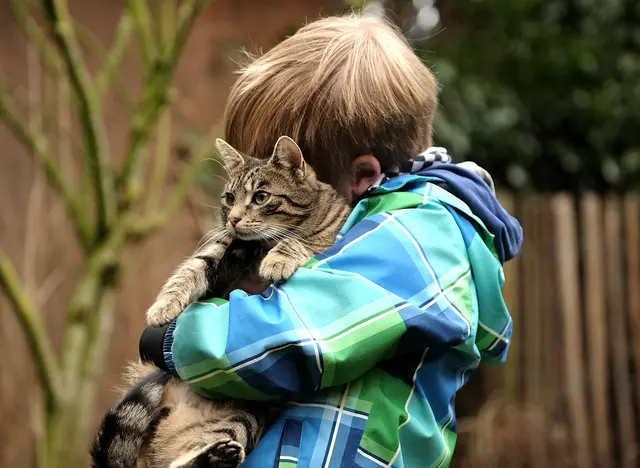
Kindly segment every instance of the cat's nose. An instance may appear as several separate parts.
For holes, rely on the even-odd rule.
[[[235,227],[238,222],[239,222],[241,218],[233,216],[229,216],[231,217],[228,217],[228,222],[229,222],[231,226]]]

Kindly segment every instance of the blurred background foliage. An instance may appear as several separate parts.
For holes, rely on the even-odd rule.
[[[488,168],[501,187],[519,189],[584,191],[627,190],[640,185],[640,38],[640,2],[632,0],[388,0],[375,2],[348,2],[348,8],[361,8],[373,15],[385,14],[400,25],[422,59],[433,69],[441,85],[440,109],[435,128],[436,143],[448,148],[456,160],[472,159]]]
[[[453,466],[506,467],[639,466],[640,356],[640,137],[636,137],[640,114],[640,0],[244,0],[16,0],[0,3],[0,81],[6,80],[8,101],[14,101],[27,131],[12,134],[4,119],[0,124],[0,251],[16,268],[10,278],[24,280],[24,296],[33,298],[34,314],[56,352],[80,322],[68,313],[76,295],[87,297],[84,280],[98,276],[103,285],[95,290],[108,313],[84,313],[84,329],[91,330],[106,316],[104,330],[117,323],[117,332],[87,333],[83,339],[96,353],[90,360],[76,359],[93,353],[68,353],[73,359],[60,359],[65,369],[88,371],[62,373],[83,383],[72,394],[65,386],[65,408],[44,404],[23,324],[9,313],[10,304],[0,293],[0,351],[4,357],[0,378],[0,467],[32,466],[35,452],[42,466],[74,466],[65,450],[86,453],[84,443],[115,398],[112,388],[121,381],[122,366],[135,356],[145,311],[164,280],[218,218],[217,193],[223,180],[214,154],[210,159],[210,140],[222,133],[223,110],[241,47],[253,52],[269,49],[307,22],[354,8],[398,23],[417,53],[437,75],[441,89],[434,143],[447,147],[456,161],[472,159],[489,169],[501,190],[501,203],[520,220],[526,235],[521,255],[505,266],[505,298],[514,319],[513,341],[506,366],[481,369],[456,398],[460,437]],[[114,255],[102,256],[101,243],[87,242],[88,251],[73,241],[73,220],[65,216],[67,201],[32,158],[47,149],[56,151],[62,179],[71,184],[71,212],[94,216],[92,190],[102,190],[83,178],[87,151],[80,122],[102,126],[109,144],[107,169],[119,170],[129,153],[148,165],[118,189],[115,210],[128,214],[126,230],[136,225]],[[71,30],[53,25],[51,15],[14,16],[8,4],[23,10],[45,5],[68,8],[88,74],[86,88],[97,88],[98,118],[79,120],[77,113],[84,90],[71,87],[68,72],[51,74],[50,61],[62,60],[52,33]],[[204,5],[175,63],[164,55],[179,5]],[[117,285],[111,276],[86,267],[94,254],[104,261],[104,272],[120,271]],[[51,131],[49,148],[27,137],[39,130]],[[152,129],[142,139],[135,104]],[[45,412],[59,416],[60,426],[47,424]],[[116,223],[106,226],[116,240],[122,239]],[[50,42],[55,53],[40,53],[40,47]],[[43,434],[54,433],[59,452]],[[30,37],[44,27],[41,42]],[[197,176],[198,188],[186,192]],[[100,311],[92,304],[83,310]]]

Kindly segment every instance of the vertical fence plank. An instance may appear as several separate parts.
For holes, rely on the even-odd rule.
[[[574,199],[563,194],[547,198],[541,195],[514,196],[502,192],[499,196],[501,204],[521,221],[525,232],[525,244],[521,255],[505,265],[504,297],[514,320],[514,332],[508,361],[499,373],[489,375],[484,388],[486,392],[500,388],[509,401],[530,404],[543,414],[544,420],[535,421],[536,427],[541,421],[548,430],[566,414],[569,434],[574,445],[570,448],[562,445],[562,438],[549,441],[540,439],[538,428],[531,427],[528,447],[521,446],[521,450],[528,450],[529,466],[561,466],[562,453],[569,453],[579,468],[619,466],[625,468],[639,466],[640,420],[634,412],[634,405],[640,409],[640,198],[628,195],[622,203],[620,198],[587,195],[580,200],[581,223],[577,221]],[[635,364],[633,376],[629,363],[632,358]]]
[[[632,351],[635,365],[635,372],[636,380],[635,384],[636,406],[640,410],[640,200],[636,197],[631,195],[626,197],[624,204],[625,224],[625,238],[626,250],[625,254],[626,262],[627,294],[628,301],[627,306],[631,336]]]
[[[544,413],[542,390],[543,381],[542,372],[542,337],[541,314],[540,259],[542,247],[540,234],[543,228],[540,217],[540,198],[534,194],[528,194],[523,203],[523,221],[527,235],[525,246],[523,250],[523,292],[524,296],[523,309],[523,327],[526,337],[526,350],[524,364],[524,401],[533,408],[537,417],[536,423],[543,425],[538,419],[543,417]],[[544,431],[535,428],[530,439],[531,460],[534,466],[545,466],[546,453],[545,448],[545,441],[541,437]]]
[[[542,394],[544,411],[543,416],[544,432],[549,440],[549,427],[557,423],[560,419],[556,409],[561,401],[563,375],[562,370],[562,360],[557,358],[564,352],[564,347],[558,303],[559,296],[557,289],[558,279],[556,273],[555,253],[554,249],[556,240],[553,229],[554,221],[549,196],[540,197],[540,227],[539,234],[541,239],[539,257],[541,264],[539,272],[540,292],[540,309],[538,313],[540,317],[542,333],[542,373],[540,385]],[[545,466],[553,466],[553,447],[548,443]]]
[[[522,333],[522,323],[519,311],[519,277],[520,255],[515,258],[504,265],[505,282],[503,286],[503,294],[505,301],[513,320],[513,331],[508,354],[507,360],[502,369],[503,375],[502,392],[511,402],[520,401],[518,377],[521,371],[520,358],[521,341]],[[499,201],[506,211],[512,215],[517,217],[517,210],[514,198],[510,193],[498,193]]]
[[[552,201],[556,239],[556,266],[558,273],[560,292],[560,307],[563,319],[563,324],[565,347],[564,359],[565,363],[565,384],[568,400],[570,423],[570,429],[575,445],[575,457],[577,466],[581,468],[592,468],[593,462],[588,427],[588,415],[585,391],[583,344],[581,328],[581,304],[579,282],[578,247],[576,216],[572,197],[565,195],[556,195]]]
[[[614,390],[617,419],[618,439],[621,467],[629,468],[636,467],[636,429],[634,425],[633,403],[631,393],[631,378],[629,370],[629,353],[625,312],[623,265],[621,242],[622,242],[620,200],[616,197],[609,197],[605,202],[605,235],[607,251],[606,259],[607,279],[607,302],[610,321],[610,341],[613,364],[612,368],[613,372]]]
[[[591,433],[594,438],[594,445],[599,467],[607,466],[612,462],[611,439],[611,431],[609,427],[609,399],[608,395],[609,369],[607,363],[608,354],[605,285],[604,255],[602,202],[596,195],[585,195],[581,202],[584,264],[584,278],[585,284],[584,291],[586,320],[588,364],[588,385],[590,392],[590,402],[592,410],[590,427],[594,429]]]

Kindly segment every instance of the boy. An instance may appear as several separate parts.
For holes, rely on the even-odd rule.
[[[244,68],[230,94],[226,113],[226,140],[246,154],[267,157],[280,134],[294,138],[319,176],[353,200],[355,207],[332,249],[318,256],[286,282],[255,296],[236,290],[228,302],[219,300],[191,306],[164,330],[147,330],[141,341],[141,355],[178,375],[200,394],[259,400],[282,398],[289,402],[244,463],[248,467],[294,466],[303,467],[441,467],[449,465],[456,437],[454,395],[473,373],[480,361],[499,362],[505,360],[512,324],[500,291],[503,280],[502,263],[515,255],[521,244],[521,226],[499,206],[490,187],[472,172],[450,163],[443,149],[429,148],[437,98],[436,81],[394,28],[379,20],[353,16],[320,20],[310,24]]]

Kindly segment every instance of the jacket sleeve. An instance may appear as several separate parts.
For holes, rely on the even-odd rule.
[[[473,342],[476,326],[476,299],[464,237],[447,207],[439,204],[431,204],[421,208],[376,214],[359,222],[329,250],[309,262],[282,285],[273,285],[263,294],[250,296],[241,291],[233,291],[228,302],[216,300],[190,305],[178,318],[164,338],[165,356],[183,380],[199,393],[212,397],[225,396],[255,400],[269,399],[312,391],[352,381],[386,358],[435,346],[451,347]]]

